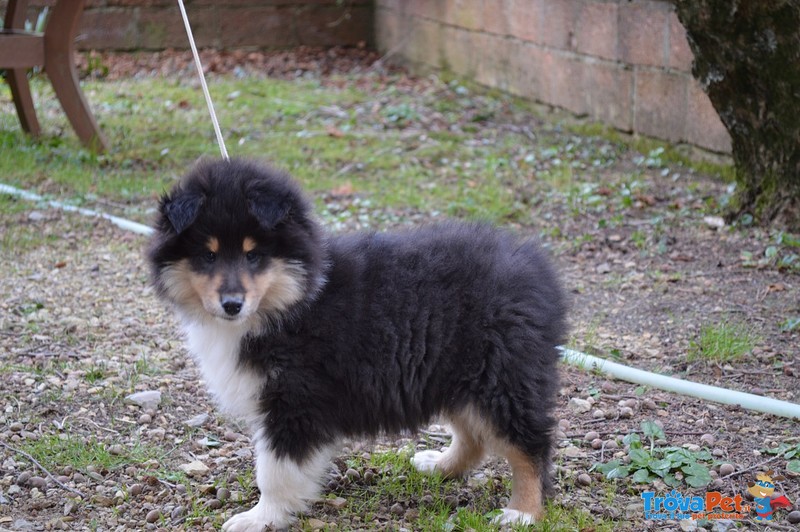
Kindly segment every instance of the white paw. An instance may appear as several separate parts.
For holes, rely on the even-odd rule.
[[[433,472],[440,461],[444,453],[436,450],[424,450],[416,453],[411,459],[412,464],[419,472]]]
[[[259,502],[255,507],[248,511],[234,515],[223,524],[222,528],[224,532],[261,532],[268,526],[278,529],[286,528],[291,522],[291,516],[286,513],[277,510]]]
[[[502,513],[496,516],[493,520],[494,523],[500,525],[533,525],[535,522],[535,518],[530,514],[516,510],[507,508],[501,510]]]

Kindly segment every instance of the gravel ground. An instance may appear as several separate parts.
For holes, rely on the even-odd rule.
[[[4,242],[37,242],[3,250],[0,282],[0,530],[198,530],[218,528],[222,516],[249,506],[258,496],[252,485],[252,452],[246,430],[235,421],[217,415],[176,333],[176,323],[151,294],[142,257],[143,239],[102,222],[32,205],[0,213]],[[780,325],[800,314],[798,270],[777,268],[769,250],[776,234],[753,228],[718,228],[718,220],[684,216],[684,212],[725,195],[727,186],[706,176],[681,174],[661,163],[645,171],[620,224],[603,224],[608,213],[585,209],[576,216],[567,203],[542,199],[535,204],[541,223],[518,230],[546,236],[572,294],[574,346],[644,369],[793,402],[799,402],[800,330]],[[695,489],[681,483],[678,490],[685,494],[744,494],[756,473],[770,469],[785,476],[776,489],[796,505],[778,512],[769,529],[795,530],[800,517],[800,475],[792,471],[781,446],[800,446],[800,426],[796,421],[636,386],[564,365],[560,398],[555,503],[615,521],[617,528],[634,530],[763,529],[752,513],[742,520],[709,522],[645,521],[640,493],[648,488],[664,495],[670,489],[660,480],[648,486],[629,479],[609,481],[593,464],[631,457],[623,437],[643,433],[642,422],[655,421],[665,432],[654,444],[710,453],[711,485]],[[425,438],[407,434],[372,442],[349,442],[332,469],[325,502],[315,504],[304,528],[397,529],[413,522],[420,499],[390,502],[368,523],[340,510],[359,489],[367,489],[380,470],[365,468],[351,472],[346,457],[417,444],[435,446],[448,442],[442,427],[431,426]],[[756,347],[741,360],[727,363],[689,360],[686,355],[706,325],[724,319],[754,333]],[[286,77],[309,72],[366,68],[376,57],[365,52],[324,54],[303,51],[301,69],[288,54],[280,70]],[[492,460],[458,489],[452,506],[469,505],[477,485],[504,475],[505,465]],[[113,75],[147,75],[147,64],[162,64],[164,56],[124,66],[106,58]],[[597,174],[610,179],[637,162],[638,153],[627,153]],[[24,455],[25,450],[49,458],[43,470]],[[401,218],[425,219],[427,214],[403,212]],[[600,187],[595,195],[608,198],[613,193]],[[337,226],[338,230],[354,229],[356,221]],[[505,494],[499,489],[490,495],[499,501]],[[143,398],[130,396],[133,392],[153,392]],[[397,219],[375,212],[374,219]]]

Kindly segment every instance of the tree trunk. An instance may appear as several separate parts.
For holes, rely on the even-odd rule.
[[[777,223],[793,230],[800,230],[800,0],[672,0],[676,7],[678,17],[687,31],[690,45],[694,54],[693,75],[701,83],[732,139],[732,149],[737,178],[737,193],[730,219],[749,214],[762,223]]]

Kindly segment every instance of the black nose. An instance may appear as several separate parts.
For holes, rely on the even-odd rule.
[[[243,301],[240,297],[224,296],[222,299],[221,304],[226,314],[230,316],[235,316],[240,312],[243,305]]]

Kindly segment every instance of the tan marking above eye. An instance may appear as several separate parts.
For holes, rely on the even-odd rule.
[[[247,253],[254,250],[257,246],[257,242],[253,239],[250,237],[245,237],[243,241],[243,253]]]
[[[220,246],[219,241],[216,237],[210,237],[207,243],[207,249],[213,253],[218,253],[219,251]]]

